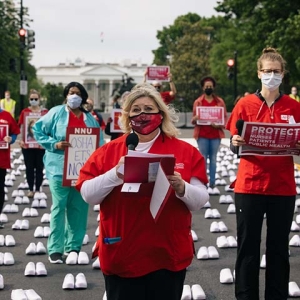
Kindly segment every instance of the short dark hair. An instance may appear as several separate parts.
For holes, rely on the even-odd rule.
[[[216,82],[214,78],[211,76],[206,76],[202,78],[200,82],[201,86],[202,87],[203,87],[206,81],[211,81],[213,83],[213,87],[217,86],[216,85]]]

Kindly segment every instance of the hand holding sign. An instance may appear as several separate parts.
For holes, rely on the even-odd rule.
[[[61,141],[55,144],[56,148],[56,149],[61,150],[63,150],[63,152],[66,148],[71,147],[73,146],[68,142],[66,141]]]

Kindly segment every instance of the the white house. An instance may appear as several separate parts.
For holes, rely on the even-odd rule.
[[[49,83],[54,84],[61,84],[64,86],[73,81],[79,82],[85,86],[90,97],[94,100],[96,109],[98,109],[105,104],[106,112],[111,108],[111,98],[114,90],[119,88],[122,83],[122,79],[125,79],[131,77],[135,83],[139,83],[143,82],[144,75],[147,65],[145,64],[125,62],[124,64],[97,63],[85,63],[80,59],[76,59],[74,63],[62,63],[56,66],[39,67],[37,71],[37,77],[45,84]]]

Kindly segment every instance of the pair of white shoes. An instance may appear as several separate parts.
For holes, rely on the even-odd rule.
[[[44,213],[41,219],[41,223],[50,223],[51,216],[52,215],[48,213]]]
[[[13,185],[13,180],[9,179],[7,180],[5,180],[5,186],[12,187]]]
[[[19,197],[23,197],[25,195],[23,190],[14,190],[12,193],[12,198],[15,198],[19,196]]]
[[[4,246],[11,247],[15,246],[16,243],[14,237],[11,235],[6,235],[4,238],[4,235],[0,235],[0,246]]]
[[[4,253],[0,252],[0,266],[3,265],[14,265],[15,261],[12,253],[6,252]]]
[[[28,230],[29,228],[29,221],[25,219],[24,220],[20,220],[18,218],[12,226],[12,229],[15,230]]]
[[[234,203],[233,199],[231,195],[221,195],[219,199],[219,203],[222,204],[229,204]]]
[[[18,213],[19,211],[19,209],[17,205],[15,204],[6,204],[5,207],[4,207],[2,212],[5,213]]]
[[[66,259],[66,264],[71,265],[79,264],[81,265],[85,265],[89,264],[89,258],[86,252],[81,251],[78,253],[74,251],[73,251],[69,253]]]
[[[216,187],[212,188],[210,187],[209,186],[207,190],[210,196],[211,195],[220,195],[220,192],[218,188]]]
[[[223,221],[218,222],[214,221],[213,223],[212,221],[210,228],[210,232],[214,233],[219,232],[227,232],[228,230],[228,228],[227,227]]]
[[[32,243],[30,243],[28,247],[27,247],[25,251],[26,255],[44,254],[46,253],[46,249],[43,243],[41,242],[36,243],[38,244]]]
[[[233,283],[234,281],[235,274],[234,274],[235,272],[232,273],[230,269],[229,268],[225,268],[220,271],[220,283],[224,284]]]
[[[29,204],[30,202],[29,198],[26,196],[22,196],[24,197],[17,196],[14,200],[14,204],[18,205],[21,204]]]
[[[27,207],[23,209],[22,216],[25,217],[37,217],[39,214],[36,208],[31,208]]]
[[[204,214],[205,219],[211,219],[209,218],[219,219],[221,216],[218,210],[219,209],[212,209],[208,208],[205,212],[205,216]]]
[[[215,184],[215,185],[220,186],[225,186],[227,184],[225,179],[216,179]]]
[[[34,199],[40,200],[41,199],[47,199],[47,195],[43,192],[36,191],[34,195]]]
[[[34,237],[38,238],[45,237],[49,237],[51,231],[49,226],[43,226],[45,227],[39,226],[35,229],[34,236]]]
[[[39,199],[41,200],[35,199],[32,202],[31,207],[36,208],[47,208],[47,203],[45,199]]]
[[[218,236],[216,243],[219,249],[220,248],[233,248],[237,247],[237,243],[236,239],[232,236],[227,236],[229,237],[224,236],[220,236],[219,238]]]
[[[300,289],[297,283],[295,282],[289,282],[289,296],[292,297],[299,297],[300,295]]]
[[[23,183],[22,181],[18,186],[18,189],[28,189],[29,187],[28,183],[26,182]],[[24,171],[23,167],[21,165],[18,169],[18,170],[23,171]]]
[[[214,246],[210,246],[208,247],[202,246],[198,251],[197,255],[197,259],[202,260],[213,259],[217,259],[219,258],[219,254],[217,250]]]
[[[299,235],[295,235],[290,239],[289,244],[289,246],[300,247],[300,237]]]
[[[24,275],[27,276],[47,276],[47,271],[45,267],[44,263],[40,262],[37,262],[35,266],[34,262],[28,262],[28,263],[25,268]]]
[[[181,300],[199,300],[206,299],[206,296],[203,289],[202,288],[199,284],[195,284],[190,287],[189,285],[185,285],[183,286],[183,290],[181,298]]]
[[[27,290],[19,289],[14,289],[16,290],[12,290],[11,295],[11,300],[42,300],[42,298],[32,289]]]
[[[73,274],[70,273],[65,276],[62,287],[64,289],[69,289],[67,290],[74,289],[86,289],[87,287],[87,283],[85,275],[82,273],[77,274],[75,279],[73,275]]]

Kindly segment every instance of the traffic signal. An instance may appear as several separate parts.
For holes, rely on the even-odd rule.
[[[228,59],[227,62],[227,76],[229,80],[230,78],[230,80],[234,78],[234,70],[235,60],[233,59]]]
[[[10,58],[9,63],[9,70],[14,73],[18,72],[17,71],[17,65],[16,58]]]
[[[20,28],[18,32],[20,43],[20,47],[22,47],[24,49],[26,45],[25,41],[26,39],[26,30],[24,28]]]
[[[30,49],[34,49],[35,47],[35,32],[32,30],[27,30],[27,48]]]

